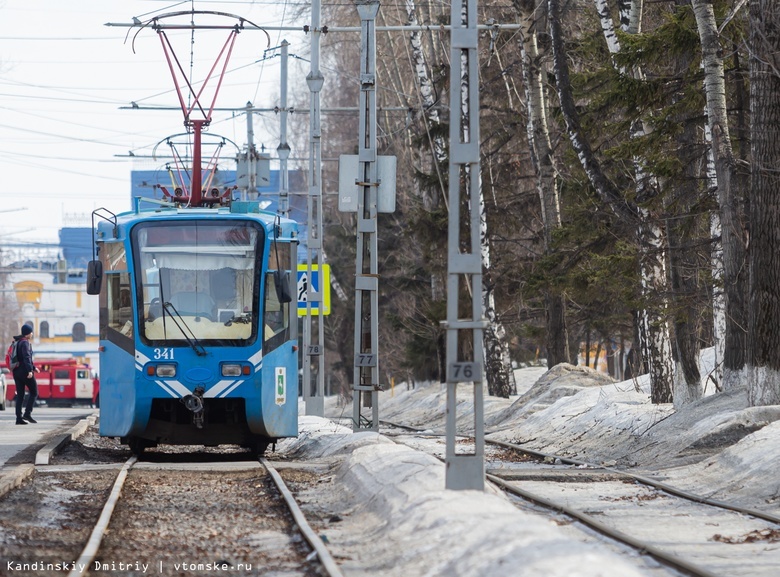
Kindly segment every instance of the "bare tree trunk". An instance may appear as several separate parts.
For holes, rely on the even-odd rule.
[[[643,220],[637,230],[641,252],[641,265],[643,296],[647,305],[640,313],[642,322],[640,348],[649,368],[653,384],[651,396],[655,402],[670,402],[673,398],[673,384],[679,375],[674,366],[669,326],[666,320],[667,303],[653,297],[668,293],[664,243],[665,235],[659,226],[653,224],[651,215],[646,210],[638,210]],[[595,0],[596,9],[610,54],[618,54],[621,49],[607,0]],[[634,162],[637,187],[637,198],[647,198],[658,193],[658,185],[656,177],[646,173],[646,163],[643,158],[635,157]],[[634,0],[620,5],[621,25],[626,33],[637,34],[641,26],[642,0]],[[639,138],[646,134],[644,122],[639,119],[632,123],[630,138]],[[644,76],[638,67],[628,71],[621,67],[616,67],[619,72],[640,79]],[[677,352],[687,354],[688,347],[678,347]]]
[[[628,34],[638,34],[641,30],[641,21],[644,3],[643,0],[618,0],[618,6],[620,17],[621,29]]]
[[[586,334],[585,351],[584,355],[585,361],[585,366],[590,368],[590,361],[591,339],[591,331],[588,326],[586,329]]]
[[[488,325],[483,334],[485,360],[485,375],[490,395],[507,398],[516,391],[506,335],[506,331],[498,316],[496,309],[493,291],[489,289],[491,274],[490,243],[488,232],[486,213],[482,184],[481,174],[479,180],[480,232],[481,255],[483,274],[482,299],[485,316],[488,321]],[[462,115],[464,119],[468,117],[468,84],[466,75],[468,70],[468,65],[463,54],[461,86],[461,97]],[[468,133],[464,136],[468,140]]]
[[[712,296],[712,312],[714,351],[714,368],[709,378],[714,380],[716,390],[722,390],[723,376],[723,362],[725,347],[726,315],[724,291],[720,288],[723,283],[723,254],[721,242],[721,231],[720,216],[718,212],[713,212],[710,219],[710,236],[713,240],[711,255],[711,264],[713,281]],[[705,140],[709,147],[707,157],[707,180],[710,190],[717,190],[717,178],[715,170],[714,154],[712,148],[711,132],[708,123],[705,127]]]
[[[667,403],[673,401],[673,380],[674,370],[671,346],[669,335],[665,302],[654,303],[649,302],[640,313],[641,326],[640,335],[641,339],[640,344],[641,355],[650,375],[651,383],[651,402],[656,403]],[[644,223],[639,226],[639,239],[642,244],[640,265],[641,271],[642,293],[646,295],[662,294],[666,289],[666,276],[663,232],[657,225]]]
[[[536,182],[541,204],[545,255],[551,253],[553,231],[561,227],[560,200],[552,149],[547,122],[547,102],[537,41],[536,26],[538,7],[535,0],[515,0],[515,8],[519,11],[521,21],[523,74],[526,88],[527,124],[527,133],[531,157],[536,173]],[[547,288],[544,295],[546,327],[546,352],[548,369],[562,362],[571,362],[565,316],[565,296]]]
[[[696,159],[696,127],[680,112],[676,120],[682,128],[676,135],[676,154],[682,169],[680,182],[674,182],[664,197],[664,204],[669,217],[666,222],[666,231],[668,240],[671,298],[671,313],[674,330],[673,337],[675,373],[673,388],[673,400],[675,407],[679,408],[700,399],[703,395],[699,365],[701,317],[697,296],[698,285],[697,280],[699,267],[693,241],[696,237],[698,218],[692,213],[699,186]],[[680,75],[692,65],[693,54],[689,52],[677,56],[673,64],[675,72]],[[683,96],[678,92],[672,99],[677,103]],[[677,0],[678,5],[687,1]]]
[[[739,176],[731,145],[728,122],[724,68],[720,43],[712,4],[706,0],[691,0],[702,46],[702,56],[705,75],[705,90],[709,131],[711,135],[720,210],[720,227],[724,269],[723,275],[726,315],[725,330],[723,387],[729,389],[737,384],[745,362],[747,314],[746,305],[746,257],[744,240],[744,179]]]
[[[780,171],[780,73],[780,5],[772,0],[751,0],[749,20],[751,109],[751,173],[749,269],[749,306],[748,353],[746,367],[749,403],[753,406],[780,404],[780,277]]]
[[[678,408],[700,399],[703,395],[699,365],[701,313],[697,298],[699,266],[696,253],[693,249],[693,241],[698,231],[698,217],[693,214],[693,203],[697,193],[696,165],[692,157],[696,152],[696,126],[679,119],[683,128],[677,137],[677,154],[684,171],[684,181],[673,186],[665,202],[670,215],[666,227],[669,243],[670,280],[674,303],[672,313],[674,330],[675,364],[675,374],[673,394],[674,406]],[[678,66],[685,68],[691,64],[683,57]]]

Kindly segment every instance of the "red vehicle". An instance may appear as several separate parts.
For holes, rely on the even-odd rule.
[[[36,359],[35,364],[41,371],[35,375],[38,386],[38,401],[44,401],[49,405],[97,405],[99,398],[99,381],[92,376],[90,366],[73,359]],[[11,374],[7,374],[6,400],[10,401],[14,399],[16,392],[16,387]],[[0,366],[5,367],[5,363],[1,362]]]

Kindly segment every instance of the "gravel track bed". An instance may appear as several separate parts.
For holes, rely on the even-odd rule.
[[[166,446],[162,449],[148,449],[135,469],[131,469],[96,558],[87,571],[90,576],[233,576],[313,577],[325,574],[316,559],[306,560],[312,550],[300,535],[272,479],[257,463],[256,455],[239,447]],[[76,466],[69,472],[38,470],[29,481],[0,499],[0,577],[66,576],[81,553],[102,510],[120,467],[132,454],[115,439],[100,437],[95,426],[53,458],[51,466]],[[117,464],[116,469],[77,469],[82,464]],[[202,470],[175,470],[178,463],[202,463]],[[220,470],[220,462],[248,461],[245,467],[241,464]],[[165,469],[166,462],[175,468]],[[271,459],[280,457],[269,453]]]
[[[16,577],[66,575],[70,568],[55,571],[38,569],[31,571],[17,569],[35,563],[70,563],[76,560],[88,538],[107,498],[116,475],[114,471],[92,471],[88,473],[68,473],[56,475],[37,474],[0,500],[0,576],[12,575]]]
[[[77,441],[69,443],[63,450],[55,455],[50,464],[55,465],[69,465],[85,463],[124,463],[132,454],[127,445],[122,445],[117,439],[99,436],[97,425],[92,425]],[[172,445],[147,449],[141,457],[140,461],[159,461],[164,462],[181,461],[192,462],[237,461],[242,460],[257,461],[256,455],[244,448],[232,445],[224,445],[217,447],[208,447],[197,445],[176,446]]]
[[[293,522],[269,476],[262,470],[228,472],[156,471],[140,470],[131,471],[96,561],[106,564],[107,571],[91,571],[90,575],[99,576],[116,575],[116,563],[125,562],[124,575],[131,577],[151,574],[208,576],[233,574],[242,575],[319,576],[319,563],[305,561],[310,549],[293,527]]]

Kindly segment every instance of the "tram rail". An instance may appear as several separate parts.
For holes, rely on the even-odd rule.
[[[506,493],[578,521],[603,536],[628,546],[641,554],[649,556],[666,566],[691,577],[724,577],[724,573],[719,573],[654,544],[648,539],[639,538],[610,524],[608,518],[601,520],[574,505],[562,503],[561,499],[551,498],[533,490],[518,486],[518,482],[532,478],[558,484],[583,482],[587,476],[589,481],[607,480],[628,481],[660,491],[672,497],[686,502],[732,513],[737,517],[748,517],[772,524],[780,525],[780,517],[771,513],[701,496],[647,476],[591,463],[581,460],[529,449],[520,445],[485,438],[486,444],[526,455],[542,463],[554,463],[553,469],[547,468],[541,471],[527,471],[520,473],[515,469],[492,468],[487,470],[486,476],[487,480]],[[430,436],[431,430],[388,421],[380,421],[383,425]],[[578,467],[562,471],[554,465],[566,465]],[[577,500],[569,492],[564,500],[572,501]],[[775,532],[780,538],[780,530],[769,530]],[[512,463],[511,459],[506,459],[504,463]]]
[[[213,463],[214,455],[195,453],[194,460],[185,453],[166,453],[154,452],[141,461],[135,455],[122,462],[93,462],[41,465],[19,490],[23,494],[10,493],[3,498],[29,502],[34,495],[50,494],[21,524],[51,525],[52,516],[61,518],[56,532],[39,527],[31,531],[29,539],[22,531],[18,536],[18,543],[0,543],[6,558],[18,556],[12,567],[28,574],[48,574],[49,559],[70,559],[66,564],[60,561],[57,569],[70,577],[100,576],[120,571],[127,576],[142,575],[150,571],[164,574],[175,569],[200,575],[223,574],[225,570],[247,567],[247,561],[263,572],[277,562],[301,575],[343,577],[341,570],[323,541],[311,528],[303,512],[271,461],[253,459],[230,461],[220,454]],[[101,477],[101,482],[91,484],[82,498],[93,501],[92,508],[81,507],[82,516],[69,514],[77,505],[70,503],[84,475]],[[25,543],[35,543],[36,552],[23,551]],[[263,540],[274,542],[277,550],[270,552]],[[50,544],[42,543],[47,534],[53,538]],[[193,557],[193,550],[202,553],[203,559]],[[225,532],[225,523],[235,524]],[[135,562],[128,562],[133,550]],[[170,550],[159,553],[166,544]],[[178,564],[171,561],[180,555]],[[59,512],[51,516],[52,507]]]

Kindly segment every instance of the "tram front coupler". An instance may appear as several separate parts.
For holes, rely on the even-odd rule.
[[[199,386],[195,389],[191,395],[187,395],[181,399],[185,406],[192,414],[193,424],[199,429],[203,428],[204,422],[204,405],[203,396],[205,389]]]

